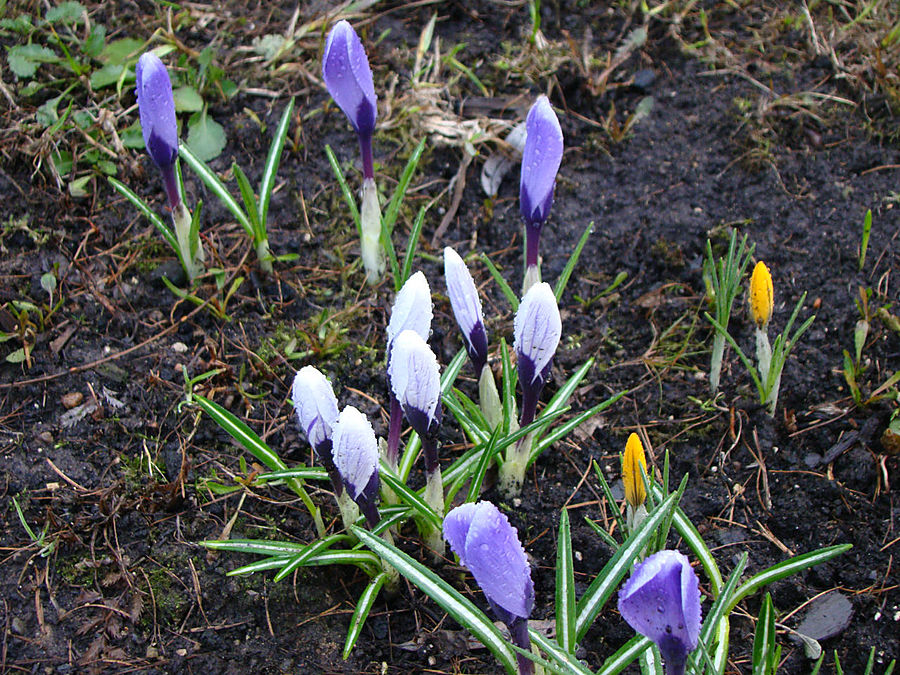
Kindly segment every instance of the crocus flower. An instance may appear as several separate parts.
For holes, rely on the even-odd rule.
[[[749,304],[753,320],[760,329],[764,329],[772,317],[774,306],[774,289],[771,275],[765,263],[759,260],[752,273],[750,283]]]
[[[326,40],[322,66],[323,78],[329,93],[345,114],[357,133],[371,135],[375,128],[377,98],[375,93],[372,74],[364,48],[357,34],[346,20],[342,20],[334,25]]]
[[[698,645],[701,617],[699,585],[698,579],[687,558],[677,551],[664,550],[652,555],[636,567],[631,577],[619,592],[618,608],[622,616],[634,630],[652,640],[658,647],[666,664],[667,675],[684,675],[687,655]]]
[[[393,341],[403,330],[413,330],[427,341],[431,331],[431,323],[433,315],[431,292],[425,275],[419,270],[407,279],[395,298],[387,328],[387,360],[390,365]],[[392,467],[396,467],[398,458],[402,417],[402,410],[399,402],[390,387],[390,410],[386,460]]]
[[[423,498],[440,518],[444,513],[444,498],[436,435],[441,419],[441,388],[439,366],[435,355],[422,337],[413,330],[404,330],[393,340],[391,356],[389,360],[388,373],[394,400],[398,401],[410,425],[419,435],[422,444],[426,474],[426,486]],[[427,544],[438,557],[443,554],[444,547],[440,532],[435,529],[426,529],[423,533]]]
[[[337,472],[332,455],[332,439],[333,427],[339,416],[338,403],[331,385],[325,376],[313,366],[305,366],[298,371],[294,379],[292,389],[292,398],[299,425],[319,459],[330,475],[336,494],[340,496],[342,485],[340,476]]]
[[[352,406],[347,406],[341,412],[333,428],[333,456],[335,465],[351,498],[357,503],[365,516],[370,527],[374,527],[380,521],[376,504],[379,485],[377,441],[371,424],[365,415]]]
[[[148,154],[161,171],[170,207],[174,210],[177,204],[181,201],[174,167],[178,152],[178,137],[172,85],[165,65],[153,52],[147,52],[140,57],[136,66],[136,93],[143,137]]]
[[[539,395],[548,377],[553,357],[561,336],[561,320],[554,293],[547,283],[542,282],[532,286],[520,303],[514,322],[515,349],[518,362],[517,366],[518,378],[523,394],[519,424],[522,428],[534,421]],[[504,495],[511,497],[519,493],[530,458],[533,439],[531,433],[507,448],[506,458],[500,469],[500,488]]]
[[[526,236],[526,290],[540,279],[539,266],[539,247],[540,229],[549,214],[553,199],[555,181],[563,153],[563,137],[558,119],[546,96],[540,96],[530,110],[526,118],[527,133],[522,161],[520,184],[520,211],[525,222]]]
[[[433,313],[430,287],[423,272],[419,271],[408,278],[398,293],[393,304],[387,330],[388,355],[390,355],[391,345],[395,337],[403,331],[408,329],[416,332],[426,341],[430,336]]]
[[[523,390],[523,401],[521,425],[523,426],[533,421],[539,394],[548,376],[552,361],[561,336],[561,320],[555,296],[549,284],[543,282],[532,286],[520,303],[514,322],[514,346],[518,359],[518,377]]]
[[[448,293],[455,318],[463,335],[467,352],[475,367],[476,372],[480,373],[487,361],[488,351],[488,340],[483,318],[481,301],[473,279],[464,261],[451,247],[445,247],[444,252],[444,270]]]
[[[372,74],[365,51],[359,38],[348,22],[343,20],[334,25],[327,38],[322,66],[323,78],[330,94],[344,112],[357,133],[362,159],[363,179],[360,213],[361,245],[361,256],[369,283],[374,285],[380,280],[385,268],[384,252],[380,243],[381,227],[381,214],[374,174],[373,147],[372,143],[377,110],[375,93]]]
[[[495,613],[509,628],[514,642],[523,649],[530,650],[530,640],[527,630],[527,620],[534,606],[534,590],[529,566],[524,549],[515,530],[506,518],[491,502],[481,501],[476,503],[467,503],[450,510],[443,522],[444,536],[451,548],[459,557],[462,564],[468,568],[481,588]],[[534,672],[532,662],[524,657],[518,656],[520,673]]]
[[[642,476],[642,469],[646,474],[647,468],[644,449],[639,437],[636,433],[631,433],[627,439],[625,451],[622,461],[622,471],[626,501],[634,508],[643,505],[646,499],[646,492]]]
[[[439,367],[436,357],[423,338],[413,330],[404,330],[394,339],[388,369],[388,374],[393,394],[399,401],[409,423],[422,438],[432,435],[439,425],[441,418],[441,389]]]

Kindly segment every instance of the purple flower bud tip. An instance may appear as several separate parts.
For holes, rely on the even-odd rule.
[[[292,398],[300,427],[304,431],[311,446],[321,455],[323,450],[327,451],[332,439],[332,429],[339,416],[338,403],[330,383],[320,371],[311,366],[305,366],[298,371],[293,381]]]
[[[371,135],[374,130],[376,117],[376,98],[371,70],[363,45],[351,25],[345,20],[340,20],[332,29],[327,38],[323,59],[323,77],[329,93],[346,115],[356,131],[362,135]]]
[[[448,292],[453,312],[464,338],[468,355],[476,366],[476,372],[480,373],[487,360],[488,341],[483,318],[481,301],[473,279],[464,261],[451,247],[445,247],[444,252],[444,269]]]
[[[148,153],[154,162],[164,171],[173,166],[178,152],[178,138],[172,85],[166,68],[159,58],[152,52],[147,52],[140,57],[136,66],[136,93],[143,136]]]
[[[542,95],[537,100],[528,113],[526,120],[527,133],[522,161],[520,185],[520,203],[521,213],[526,223],[539,225],[548,217],[553,198],[555,180],[563,152],[563,137],[558,119],[549,102],[548,97]]]
[[[368,496],[377,489],[378,471],[378,456],[377,441],[371,424],[365,415],[352,406],[347,406],[341,412],[333,428],[333,459],[351,498],[355,500],[361,495]]]
[[[390,355],[392,341],[404,330],[413,330],[425,340],[429,338],[433,313],[431,294],[427,280],[423,272],[419,271],[409,277],[396,296],[387,328],[388,351]]]
[[[530,616],[534,603],[534,591],[529,566],[524,549],[519,540],[516,529],[511,526],[507,518],[491,502],[481,501],[476,503],[467,503],[455,508],[448,513],[443,522],[444,537],[465,566],[469,569],[488,600],[516,617],[526,619]]]
[[[542,282],[531,287],[521,302],[515,317],[514,326],[515,350],[519,358],[518,369],[523,387],[534,385],[545,378],[561,336],[561,320],[555,296],[549,284]]]
[[[393,394],[400,403],[411,426],[423,437],[435,431],[440,423],[441,415],[441,388],[438,362],[431,349],[419,334],[412,330],[403,330],[392,343],[391,359],[389,359],[388,374]]]
[[[655,642],[669,667],[683,673],[683,665],[689,652],[696,648],[700,632],[701,608],[698,579],[687,558],[677,551],[664,550],[652,555],[635,568],[631,577],[619,592],[618,607],[622,616],[634,630]]]

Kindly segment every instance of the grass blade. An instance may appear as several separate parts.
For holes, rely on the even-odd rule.
[[[602,668],[598,671],[596,675],[616,675],[626,668],[646,650],[654,645],[649,638],[637,635],[630,640],[604,662]]]
[[[518,298],[495,265],[485,253],[481,253],[480,257],[502,292],[509,302],[514,313],[517,312],[519,303]]]
[[[569,258],[558,280],[554,289],[554,294],[558,303],[560,301],[565,289],[584,246],[593,230],[593,220],[586,228],[579,241]]]
[[[360,216],[356,201],[351,191],[338,161],[329,145],[325,145],[325,152],[330,165],[341,190],[344,199],[347,204],[356,227],[358,235],[361,240],[362,232]]]
[[[247,216],[214,171],[188,148],[186,144],[180,143],[178,148],[180,157],[186,162],[202,181],[216,196],[242,226],[250,237],[255,240],[255,232]]]
[[[293,96],[288,103],[277,126],[266,160],[260,184],[259,204],[258,235],[260,240],[267,239],[266,229],[268,209],[274,185],[286,138],[295,101]]]
[[[255,196],[247,176],[235,161],[232,165],[232,171],[237,182],[248,217],[255,233],[259,232],[259,226],[260,220]],[[256,235],[254,235],[254,243],[257,243]]]
[[[352,617],[345,642],[343,653],[343,660],[348,658],[359,636],[366,619],[381,589],[388,577],[386,573],[382,572],[372,579],[364,590],[359,599]]]
[[[388,235],[392,234],[395,223],[399,213],[399,209],[404,199],[413,174],[423,153],[425,147],[426,139],[422,139],[417,146],[408,160],[386,210],[383,220],[383,226],[387,230]]]
[[[575,636],[575,613],[576,607],[575,598],[573,558],[570,523],[567,508],[562,508],[560,515],[560,521],[558,535],[556,565],[556,590],[555,607],[557,640],[561,649],[570,654],[574,654],[576,641]]]
[[[391,488],[400,500],[402,502],[411,508],[415,514],[428,523],[433,529],[442,530],[442,520],[432,508],[424,501],[422,497],[397,478],[386,464],[381,463],[379,475],[382,481],[390,488]]]
[[[733,599],[729,604],[728,612],[729,614],[740,601],[769,584],[791,575],[827,561],[852,549],[852,544],[843,544],[823,548],[787,560],[772,566],[756,574],[738,588]]]
[[[761,607],[754,638],[752,653],[752,675],[774,675],[774,671],[771,667],[771,658],[774,654],[776,641],[775,626],[775,618],[771,595],[767,592]]]
[[[401,272],[399,276],[399,281],[395,281],[395,288],[399,290],[410,276],[412,266],[416,250],[421,233],[427,208],[423,206],[419,211],[415,221],[407,243],[407,247]]]

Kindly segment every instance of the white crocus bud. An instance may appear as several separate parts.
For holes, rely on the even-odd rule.
[[[444,252],[444,270],[448,293],[454,315],[465,340],[467,352],[474,365],[477,372],[481,372],[487,360],[488,340],[484,324],[481,301],[473,279],[464,261],[451,247],[445,247]]]
[[[396,296],[387,328],[387,338],[389,354],[393,339],[404,330],[413,330],[421,336],[426,341],[430,334],[433,314],[431,294],[429,285],[423,272],[419,271],[409,277]]]
[[[305,366],[298,371],[294,379],[292,389],[292,398],[300,428],[304,431],[310,444],[320,457],[327,451],[330,460],[331,451],[332,428],[339,416],[338,403],[330,383],[324,375],[313,366]]]
[[[365,415],[352,406],[347,406],[341,412],[333,428],[333,455],[335,465],[351,498],[355,500],[366,517],[370,527],[374,527],[379,519],[375,501],[378,493],[378,453],[377,442],[373,428]]]
[[[423,438],[434,432],[440,423],[441,413],[441,389],[439,367],[436,357],[423,338],[413,330],[405,330],[394,338],[388,372],[393,393],[399,401],[409,423]]]

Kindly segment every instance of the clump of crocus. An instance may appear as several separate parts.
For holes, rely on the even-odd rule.
[[[514,323],[514,348],[517,355],[517,366],[518,380],[522,390],[522,403],[519,423],[521,428],[534,421],[540,393],[549,376],[552,361],[561,336],[561,319],[555,296],[549,284],[542,282],[536,284],[526,293],[519,306]],[[500,470],[500,489],[507,496],[517,495],[521,489],[531,452],[532,435],[528,434],[515,444],[508,448],[506,458]]]
[[[430,288],[424,274],[419,270],[407,279],[395,298],[387,328],[387,358],[389,367],[394,339],[405,330],[412,330],[427,341],[430,335],[433,312]],[[402,410],[399,402],[389,385],[390,394],[389,427],[385,460],[392,469],[397,468],[402,420]]]
[[[502,420],[502,407],[493,374],[488,363],[488,339],[484,322],[480,298],[473,279],[464,261],[451,247],[445,247],[444,252],[444,270],[448,293],[454,315],[463,336],[467,352],[479,378],[479,404],[487,422],[492,428],[496,428]]]
[[[389,361],[388,372],[392,393],[399,403],[408,422],[420,437],[425,461],[426,481],[424,499],[440,518],[444,514],[443,489],[436,436],[442,416],[440,374],[437,359],[423,338],[414,330],[404,330],[392,342],[392,349]],[[443,554],[444,548],[440,532],[429,527],[423,534],[427,544],[438,558]]]
[[[534,605],[534,589],[529,566],[524,549],[515,530],[506,518],[491,502],[481,501],[476,503],[467,503],[455,508],[448,513],[443,523],[444,536],[461,563],[470,570],[498,619],[507,625],[514,644],[529,652],[531,647],[527,624]],[[517,657],[520,675],[534,673],[533,662],[519,653]]]
[[[340,20],[332,29],[327,38],[322,64],[323,78],[330,94],[346,115],[358,136],[362,159],[363,181],[360,213],[361,227],[361,255],[369,284],[375,284],[380,280],[385,268],[384,253],[380,242],[381,230],[381,214],[374,177],[373,148],[372,143],[377,111],[375,93],[372,74],[364,48],[357,34],[346,20]]]
[[[631,433],[627,439],[625,451],[622,460],[622,472],[626,503],[626,522],[630,533],[636,529],[648,514],[644,504],[646,500],[646,491],[643,476],[647,470],[644,448],[639,437],[636,433]]]
[[[339,418],[338,403],[330,383],[324,375],[313,366],[305,366],[296,373],[292,388],[292,398],[300,428],[305,434],[317,457],[329,475],[346,530],[357,520],[359,514],[356,504],[344,489],[341,474],[336,467],[333,456],[333,428]]]
[[[687,655],[697,647],[700,632],[701,608],[698,579],[687,558],[677,551],[663,550],[652,555],[637,566],[629,579],[619,592],[618,608],[622,616],[634,630],[652,640],[658,647],[665,663],[667,675],[684,675]]]
[[[527,132],[521,167],[520,190],[520,209],[525,225],[526,266],[523,288],[524,295],[534,283],[540,282],[539,244],[541,229],[549,214],[553,199],[555,181],[563,153],[563,137],[558,119],[547,97],[542,95],[538,98],[526,117],[526,128]]]
[[[183,202],[175,166],[178,155],[178,137],[172,85],[166,67],[154,53],[148,52],[139,57],[136,67],[136,93],[143,137],[148,154],[161,171],[165,190],[172,215],[178,248],[177,252],[190,282],[202,271],[202,261],[206,258],[199,239],[197,226]]]
[[[371,424],[365,415],[352,406],[346,406],[341,412],[333,426],[333,458],[335,466],[350,497],[354,500],[365,517],[370,528],[376,527],[380,519],[377,507],[379,485],[377,441]]]

